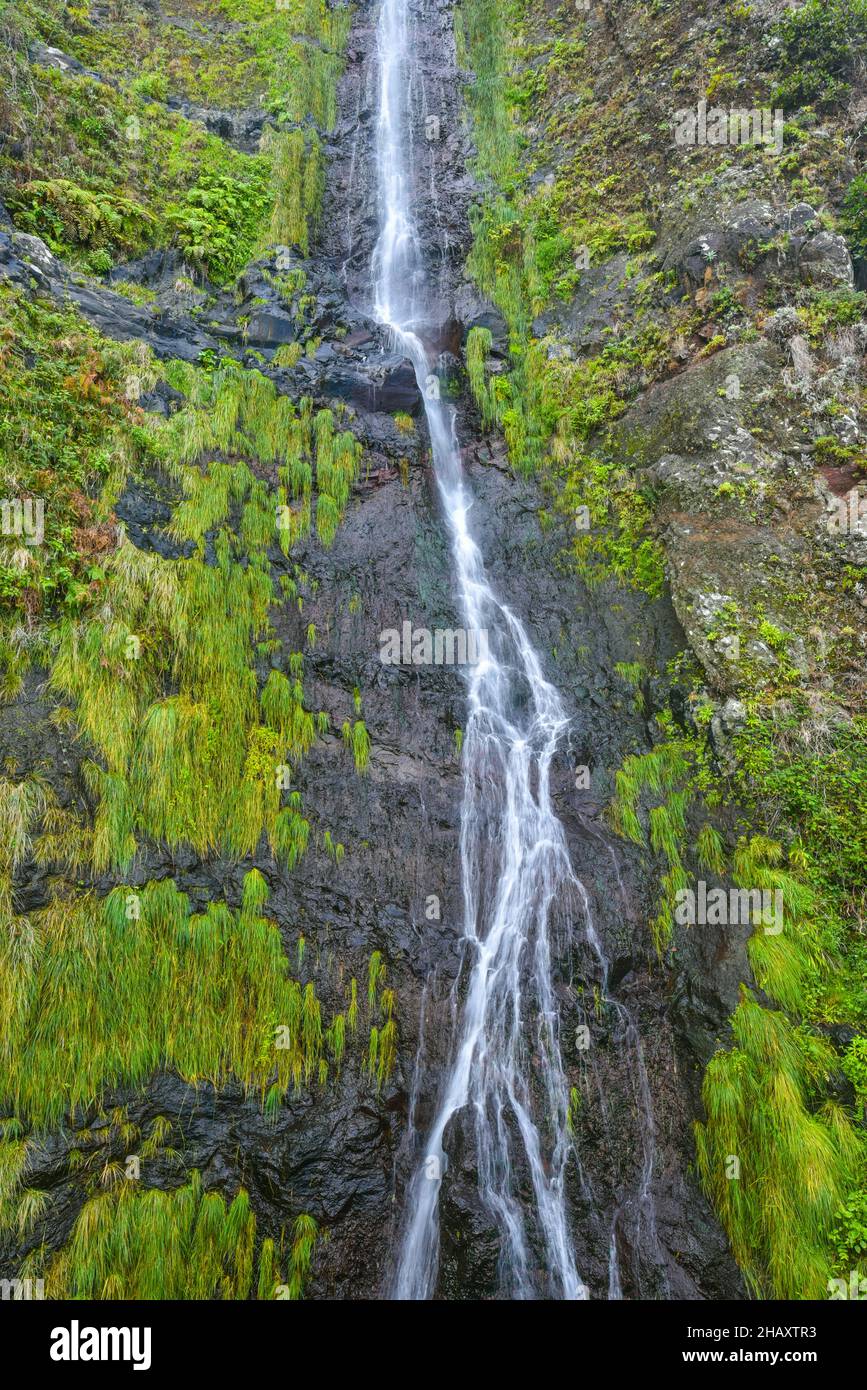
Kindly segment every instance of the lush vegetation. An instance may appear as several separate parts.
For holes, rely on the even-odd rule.
[[[687,34],[679,7],[662,5],[631,15],[609,21],[565,7],[541,15],[522,1],[463,0],[456,25],[460,61],[476,73],[467,97],[486,196],[477,214],[470,270],[505,318],[508,342],[498,345],[488,329],[473,329],[466,347],[467,374],[483,427],[501,427],[515,467],[535,470],[550,489],[552,512],[569,522],[571,559],[586,583],[614,578],[655,597],[664,586],[666,558],[658,488],[648,482],[646,465],[667,450],[691,454],[689,419],[665,418],[654,441],[629,425],[628,406],[647,386],[756,336],[765,315],[789,302],[811,351],[822,355],[840,333],[864,318],[863,297],[847,287],[791,287],[769,272],[752,298],[748,276],[783,245],[745,247],[738,277],[708,258],[705,285],[687,292],[649,257],[658,230],[682,202],[681,225],[710,198],[763,196],[776,205],[806,199],[821,211],[821,226],[843,230],[855,257],[865,256],[865,191],[847,152],[858,122],[845,119],[867,48],[867,11],[862,0],[808,1],[770,27],[748,5],[708,7],[714,22]],[[760,1296],[824,1297],[830,1274],[863,1267],[867,1170],[863,1104],[865,846],[862,809],[867,763],[855,632],[838,601],[863,584],[863,571],[820,569],[820,578],[786,587],[771,571],[743,602],[729,602],[708,638],[742,643],[727,686],[745,701],[745,718],[724,774],[710,733],[719,698],[714,671],[672,670],[679,719],[657,701],[650,746],[638,747],[617,772],[611,824],[659,865],[660,895],[647,923],[655,951],[665,959],[676,946],[676,894],[702,876],[725,885],[782,891],[784,924],[780,935],[755,929],[747,947],[752,978],[704,1081],[705,1122],[697,1128],[698,1165],[751,1289]],[[706,100],[785,107],[784,153],[753,147],[675,149],[658,92],[666,90],[674,107]],[[824,436],[816,441],[817,463],[832,468],[864,462],[831,431],[837,414],[858,408],[858,389],[831,408]],[[821,695],[792,651],[793,635],[819,630],[830,634]],[[715,504],[756,518],[755,482],[722,484]],[[588,341],[577,348],[561,326],[576,292],[589,320]],[[618,669],[651,716],[639,672]],[[608,294],[608,324],[594,324],[594,298]],[[595,90],[602,43],[609,76],[601,95]],[[844,1051],[829,1040],[840,1027],[857,1035]],[[763,439],[757,404],[748,422]],[[848,1079],[856,1104],[839,1103]],[[757,647],[771,655],[766,667],[750,654]]]
[[[116,1180],[107,1192],[91,1197],[78,1216],[67,1244],[43,1266],[36,1257],[29,1261],[28,1270],[44,1269],[46,1298],[146,1300],[300,1299],[318,1234],[314,1218],[302,1213],[295,1221],[293,1237],[276,1244],[271,1237],[257,1242],[257,1223],[247,1194],[242,1188],[230,1203],[218,1192],[205,1192],[199,1173],[194,1171],[188,1184],[167,1192],[154,1188],[141,1190],[133,1183]],[[284,1282],[281,1266],[288,1271]]]
[[[489,376],[484,362],[492,344],[482,331],[473,333],[467,348],[470,384],[485,425],[502,427],[515,468],[545,471],[555,483],[559,506],[580,519],[574,530],[574,558],[582,574],[592,581],[613,570],[625,581],[657,593],[663,580],[659,548],[647,532],[650,510],[647,496],[622,466],[588,446],[593,434],[620,414],[644,374],[660,365],[666,344],[652,328],[611,341],[598,355],[579,360],[556,349],[551,335],[537,336],[533,320],[554,300],[570,295],[590,265],[621,250],[637,255],[655,239],[637,200],[629,195],[601,201],[595,170],[576,159],[565,162],[556,175],[532,189],[527,180],[534,169],[518,119],[530,112],[541,72],[554,71],[562,82],[574,77],[583,54],[581,41],[556,43],[546,68],[524,66],[544,51],[513,37],[523,12],[520,3],[505,7],[486,0],[465,0],[457,20],[459,50],[477,78],[467,94],[478,151],[477,171],[489,181],[491,191],[476,219],[469,267],[482,289],[502,311],[509,329],[509,371]],[[631,563],[635,549],[642,551],[640,565]],[[617,180],[606,179],[603,191],[613,190]]]
[[[0,456],[5,498],[41,507],[43,537],[36,545],[27,535],[23,515],[16,534],[14,515],[0,540],[0,604],[22,622],[31,623],[46,611],[59,606],[76,613],[100,581],[103,561],[115,543],[110,508],[121,491],[129,468],[150,458],[153,443],[124,391],[128,378],[142,371],[143,356],[138,346],[102,343],[78,315],[28,300],[8,288],[0,287]]]
[[[115,344],[39,296],[0,287],[0,454],[5,496],[0,556],[0,659],[5,699],[14,701],[29,673],[37,676],[51,727],[77,747],[75,790],[37,753],[7,763],[0,784],[0,1000],[7,1025],[0,1050],[0,1223],[30,1249],[23,1274],[45,1278],[48,1296],[83,1298],[299,1298],[321,1234],[305,1212],[283,1231],[258,1232],[247,1194],[208,1193],[197,1173],[177,1187],[184,1154],[170,1145],[168,1120],[142,1135],[124,1110],[101,1111],[109,1089],[140,1093],[161,1069],[174,1071],[193,1087],[238,1082],[274,1124],[289,1092],[319,1091],[351,1063],[374,1095],[388,1080],[397,1058],[396,1000],[378,951],[370,963],[366,1029],[352,972],[268,912],[269,883],[294,869],[314,839],[294,783],[299,763],[329,729],[329,715],[307,707],[302,652],[284,650],[270,622],[276,604],[301,612],[310,586],[292,551],[311,532],[331,546],[358,475],[362,452],[341,406],[321,410],[280,393],[268,375],[210,352],[196,364],[157,361],[143,344]],[[269,244],[290,243],[307,253],[320,211],[323,138],[335,119],[335,95],[350,11],[313,0],[181,0],[174,19],[134,4],[102,10],[27,1],[0,5],[3,77],[0,193],[20,230],[36,233],[76,272],[97,275],[154,247],[177,246],[193,272],[225,285]],[[67,1242],[53,1254],[40,1244],[55,1198],[29,1179],[28,1156],[48,1131],[68,1134],[68,1176],[87,1193]],[[141,866],[156,843],[173,854],[242,863],[237,898],[192,902],[171,877],[142,881]],[[127,487],[154,488],[170,512],[158,550],[134,546],[113,511]],[[181,100],[226,109],[241,130],[247,107],[265,108],[263,139],[242,149],[177,111]],[[28,61],[27,47],[38,40],[59,48],[89,69],[63,71]],[[48,875],[47,904],[22,913],[19,883],[35,870]],[[179,407],[167,418],[141,410],[140,398],[160,385]],[[371,738],[359,718],[347,739],[359,773],[366,768]],[[142,1181],[123,1171],[116,1145],[141,1155]],[[345,848],[323,827],[315,837],[336,867]],[[115,287],[146,306],[155,295],[132,282]],[[289,298],[304,290],[301,271],[280,281]],[[302,347],[283,348],[276,365],[295,365]]]
[[[0,192],[22,228],[40,235],[54,252],[97,274],[156,245],[176,244],[191,263],[218,283],[229,282],[264,244],[288,241],[306,250],[318,216],[322,184],[322,135],[334,122],[336,89],[350,8],[330,9],[319,0],[298,0],[276,7],[272,0],[184,0],[185,24],[119,5],[110,20],[91,25],[85,4],[72,15],[56,0],[38,4],[0,5],[0,24],[8,42],[3,124],[18,137],[19,151],[0,153]],[[181,97],[204,106],[239,108],[263,98],[269,121],[260,152],[246,153],[165,105]],[[84,74],[31,65],[25,59],[26,45],[36,38],[59,47],[86,66]]]
[[[277,640],[274,605],[303,608],[310,581],[292,558],[300,539],[332,545],[362,464],[348,414],[284,395],[270,376],[231,359],[159,363],[141,345],[108,343],[70,310],[0,287],[0,459],[6,500],[0,544],[0,663],[6,700],[35,675],[54,730],[78,746],[74,787],[50,768],[8,765],[0,782],[0,1098],[0,1224],[31,1245],[27,1265],[56,1297],[299,1298],[321,1235],[311,1215],[263,1235],[243,1188],[230,1199],[180,1175],[167,1120],[141,1136],[124,1110],[101,1113],[109,1088],[139,1092],[163,1068],[193,1085],[239,1083],[275,1124],[289,1093],[318,1091],[353,1064],[374,1099],[397,1065],[396,1001],[381,952],[369,955],[359,1008],[358,963],[334,962],[269,912],[269,890],[319,841],[336,871],[345,847],[307,818],[296,785],[299,765],[331,731],[329,714],[309,708],[303,655]],[[625,77],[597,97],[586,9],[541,10],[523,0],[464,0],[455,16],[459,61],[476,75],[466,93],[484,194],[475,210],[469,270],[505,320],[505,337],[475,327],[466,345],[467,376],[482,428],[502,430],[514,468],[542,479],[554,515],[569,522],[568,562],[587,584],[617,581],[655,600],[666,586],[666,543],[650,440],[629,427],[629,408],[646,388],[755,338],[777,308],[792,308],[802,354],[852,356],[866,300],[847,286],[789,286],[778,272],[787,238],[743,247],[738,275],[707,261],[705,284],[687,293],[653,255],[673,197],[683,221],[715,187],[816,206],[819,225],[844,232],[854,257],[867,260],[867,199],[849,116],[867,49],[866,0],[809,0],[771,25],[745,5],[709,7],[716,21],[685,37],[681,8],[660,3],[624,41]],[[760,643],[772,664],[747,656],[723,692],[712,670],[669,673],[677,720],[632,661],[614,668],[651,733],[616,772],[611,825],[659,867],[660,893],[647,922],[652,956],[677,950],[674,900],[696,877],[783,893],[783,932],[753,931],[746,948],[751,977],[704,1079],[705,1120],[696,1127],[697,1166],[752,1291],[760,1296],[823,1297],[830,1273],[863,1268],[867,1249],[867,1028],[865,914],[867,747],[858,639],[834,605],[863,589],[867,574],[829,559],[814,584],[776,586],[763,575],[745,604],[727,603],[707,639]],[[0,0],[0,193],[19,229],[35,233],[78,274],[97,276],[154,248],[176,246],[195,276],[226,287],[265,246],[288,242],[307,255],[315,238],[350,7],[306,0],[177,0],[170,18],[139,5]],[[672,151],[659,80],[673,98],[780,103],[786,114],[786,150]],[[40,1244],[53,1195],[28,1183],[28,1152],[49,1131],[69,1134],[68,1175],[84,1192],[68,1241],[53,1254]],[[164,555],[134,546],[113,512],[128,481],[148,478],[167,500]],[[152,851],[225,865],[226,893],[196,904],[173,876],[141,882],[140,866]],[[845,384],[809,445],[817,468],[864,468],[863,450],[834,431],[858,396]],[[710,505],[755,520],[783,491],[750,477],[722,483]],[[724,776],[709,732],[721,695],[741,694],[745,714]],[[363,776],[371,765],[371,740],[356,691],[354,715],[337,728],[337,755]],[[565,338],[561,316],[588,281],[608,308],[579,346]],[[817,622],[833,631],[831,657],[814,685],[793,639]],[[62,48],[89,71],[63,71],[28,61],[35,40]],[[161,382],[181,397],[168,418],[146,415],[137,402]],[[47,877],[46,904],[22,913],[18,887],[34,868]],[[112,1143],[139,1146],[146,1180],[129,1179],[113,1155]],[[185,103],[223,112],[234,139],[213,135]],[[297,341],[279,348],[273,365],[292,369],[305,349]],[[247,108],[265,109],[262,140],[244,134]],[[305,291],[301,270],[285,281],[287,303]],[[115,286],[145,306],[153,293],[133,284]],[[412,435],[412,417],[397,415],[396,433]],[[45,535],[31,545],[34,506]],[[689,422],[665,420],[668,441]]]

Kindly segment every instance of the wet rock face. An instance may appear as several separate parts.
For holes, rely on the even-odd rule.
[[[557,809],[566,827],[576,871],[587,889],[590,913],[614,967],[615,993],[628,1004],[643,1039],[655,1118],[654,1194],[658,1236],[655,1240],[629,1207],[643,1148],[636,1136],[641,1120],[616,1016],[600,1022],[598,1090],[611,1101],[582,1120],[580,1172],[571,1179],[577,1264],[594,1297],[608,1297],[610,1230],[615,1210],[625,1297],[741,1297],[741,1281],[716,1222],[690,1171],[702,1068],[743,978],[743,942],[684,940],[676,989],[650,973],[646,910],[659,888],[638,857],[610,835],[601,816],[615,771],[628,751],[648,741],[647,728],[614,675],[615,664],[637,656],[658,670],[683,646],[683,633],[669,602],[652,604],[619,590],[590,595],[557,564],[564,538],[539,526],[540,496],[533,485],[515,480],[499,447],[488,447],[467,433],[463,456],[474,495],[473,524],[491,579],[523,619],[549,677],[563,694],[573,725],[551,778]],[[458,853],[460,774],[451,734],[462,722],[462,685],[449,671],[376,669],[376,628],[399,627],[398,615],[428,627],[453,624],[450,565],[431,478],[414,471],[409,494],[391,481],[348,517],[329,556],[310,555],[322,596],[339,588],[334,565],[361,588],[361,608],[328,626],[338,650],[315,660],[324,707],[346,709],[346,687],[358,671],[368,726],[377,731],[361,809],[355,794],[352,813],[381,826],[374,858],[354,855],[354,914],[373,897],[401,995],[402,1083],[395,1101],[401,1116],[395,1164],[397,1183],[381,1266],[386,1285],[399,1232],[403,1190],[421,1150],[410,1141],[429,1127],[452,1051],[455,989],[463,980]],[[413,145],[416,213],[427,261],[438,266],[440,322],[491,328],[495,354],[506,349],[503,321],[462,278],[469,187],[457,150],[449,6],[412,10],[421,67],[407,139]],[[349,209],[349,217],[326,216],[326,249],[352,300],[369,303],[369,263],[378,229],[371,133],[375,112],[375,6],[360,12],[352,37],[331,169],[329,207]],[[449,1166],[442,1187],[439,1298],[496,1298],[500,1239],[479,1199],[472,1137],[462,1116],[448,1137]],[[559,943],[556,971],[567,1065],[577,1065],[572,1023],[579,1018],[575,982],[587,973],[580,922]],[[305,795],[315,800],[329,784],[311,764]],[[591,791],[575,788],[575,764],[591,766]],[[424,121],[433,115],[444,146],[424,139]],[[441,351],[443,329],[431,324],[430,347]],[[425,914],[431,894],[437,898],[441,921]]]
[[[255,107],[240,111],[201,106],[182,99],[174,98],[167,102],[168,108],[177,112],[186,119],[200,123],[210,132],[217,135],[245,153],[254,154],[258,152],[266,120],[265,113]]]
[[[314,831],[309,852],[291,875],[259,859],[288,955],[305,935],[325,1016],[340,1005],[339,970],[382,950],[397,997],[400,1049],[392,1080],[379,1092],[357,1060],[324,1089],[299,1091],[269,1124],[256,1097],[156,1076],[143,1095],[117,1091],[104,1106],[124,1105],[143,1130],[160,1114],[183,1136],[184,1163],[228,1195],[246,1185],[262,1232],[275,1235],[301,1211],[312,1214],[330,1238],[318,1247],[307,1297],[382,1297],[389,1287],[406,1185],[450,1058],[464,969],[459,844],[462,779],[455,735],[465,721],[465,683],[455,666],[388,666],[381,661],[383,633],[409,620],[416,629],[458,627],[450,555],[429,463],[421,402],[410,364],[395,354],[368,314],[370,260],[378,226],[371,136],[376,113],[375,3],[357,9],[331,157],[322,249],[304,262],[292,248],[278,248],[245,271],[234,297],[197,284],[209,307],[198,319],[183,301],[184,266],[160,252],[117,273],[157,291],[157,309],[139,308],[109,288],[77,285],[35,239],[0,232],[0,269],[59,297],[68,296],[108,335],[146,340],[160,355],[195,360],[205,348],[242,354],[255,347],[282,392],[350,405],[352,427],[366,447],[365,468],[331,549],[310,540],[288,561],[274,549],[274,577],[299,567],[308,575],[303,615],[293,603],[275,606],[272,622],[286,652],[304,649],[309,624],[318,634],[304,665],[308,708],[328,711],[333,730],[357,717],[357,698],[372,741],[369,769],[360,777],[337,736],[320,741],[299,768],[297,785]],[[602,814],[625,754],[649,746],[652,705],[640,712],[614,667],[636,659],[656,671],[683,648],[683,630],[670,600],[652,602],[614,586],[590,592],[560,565],[565,536],[539,523],[543,500],[534,484],[514,478],[499,443],[479,442],[463,402],[458,425],[473,502],[473,528],[493,583],[522,617],[546,674],[562,693],[572,725],[552,771],[552,792],[593,922],[613,967],[609,992],[628,1007],[642,1040],[654,1118],[652,1196],[658,1240],[633,1207],[643,1160],[642,1111],[617,1009],[599,1017],[593,1059],[596,1098],[578,1124],[580,1167],[571,1168],[570,1195],[578,1268],[595,1299],[609,1296],[609,1234],[616,1225],[625,1297],[741,1297],[741,1280],[692,1172],[692,1133],[703,1066],[744,975],[743,943],[695,930],[678,942],[678,968],[672,979],[654,968],[645,920],[659,893],[655,874],[636,850],[611,836]],[[449,3],[425,3],[411,9],[421,66],[411,125],[416,212],[427,262],[438,267],[439,308],[429,336],[434,352],[452,353],[473,324],[492,328],[495,350],[505,351],[504,325],[463,279],[470,196]],[[479,1200],[472,1137],[462,1116],[448,1138],[450,1165],[442,1188],[439,1298],[464,1299],[497,1296],[499,1238]],[[150,845],[137,869],[141,882],[172,875],[198,908],[213,899],[240,902],[242,867]],[[87,1194],[70,1169],[68,1136],[54,1135],[41,1152],[32,1179],[55,1199],[33,1242],[62,1245]],[[579,989],[595,983],[579,923],[564,923],[556,944],[555,971],[566,1064],[578,1068]],[[62,766],[63,803],[85,796],[75,751],[50,727],[39,682],[28,685],[7,732],[34,731],[33,752]],[[172,500],[157,479],[143,479],[130,488],[116,508],[136,546],[177,555],[164,531]],[[291,369],[272,366],[275,346],[304,339],[304,331],[323,341]],[[307,302],[302,333],[295,299],[275,289],[274,277],[304,270]],[[24,906],[39,905],[45,884],[30,864],[20,885]],[[321,848],[326,828],[347,850],[339,866]],[[146,408],[169,413],[176,393],[155,391]],[[400,411],[416,418],[413,434],[401,434],[391,416]],[[156,1185],[177,1186],[177,1174],[166,1164],[153,1175]],[[0,1251],[3,1272],[16,1268],[21,1251]],[[575,765],[590,769],[590,788],[576,787]]]
[[[456,67],[452,5],[447,0],[433,5],[422,0],[409,6],[408,16],[417,67],[412,76],[410,120],[405,134],[412,185],[412,209],[424,263],[435,278],[435,293],[428,295],[431,305],[430,323],[419,325],[421,335],[433,352],[447,346],[448,324],[458,324],[463,335],[472,326],[490,326],[499,340],[506,330],[501,317],[464,279],[463,268],[471,243],[468,212],[473,197],[479,193],[466,167],[471,150],[463,118],[461,77]],[[378,184],[374,139],[378,107],[377,68],[377,24],[379,7],[375,0],[365,0],[359,7],[347,54],[347,68],[342,82],[338,123],[332,137],[329,187],[325,205],[323,249],[340,274],[350,300],[365,306],[371,303],[370,264],[379,229]]]

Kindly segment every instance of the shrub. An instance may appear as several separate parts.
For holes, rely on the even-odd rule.
[[[251,166],[251,177],[245,182],[225,174],[207,174],[185,196],[184,201],[170,209],[167,219],[176,232],[181,250],[208,273],[217,283],[225,283],[241,270],[254,253],[260,229],[270,207],[270,173],[267,159],[259,158]]]
[[[848,239],[853,258],[863,259],[867,258],[867,174],[861,174],[850,183],[844,199],[841,222]]]
[[[789,107],[810,104],[826,109],[839,103],[848,96],[867,51],[867,0],[809,0],[801,8],[787,13],[773,30],[781,42],[778,52],[778,67],[785,75],[774,93],[774,102]]]

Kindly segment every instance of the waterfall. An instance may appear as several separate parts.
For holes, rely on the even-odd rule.
[[[466,670],[468,710],[462,751],[463,793],[460,846],[468,977],[452,1056],[419,1161],[409,1182],[393,1297],[424,1300],[435,1291],[439,1251],[439,1196],[447,1161],[443,1142],[449,1122],[461,1111],[471,1118],[481,1197],[500,1235],[500,1292],[505,1297],[583,1299],[589,1296],[576,1267],[566,1196],[566,1169],[572,1147],[568,1119],[568,1088],[561,1055],[558,1006],[552,979],[554,933],[582,933],[604,995],[608,967],[592,923],[585,891],[572,869],[563,828],[552,808],[549,785],[551,762],[568,722],[560,697],[546,678],[522,622],[491,587],[471,526],[472,499],[464,479],[453,413],[441,400],[423,341],[423,324],[429,324],[425,268],[412,210],[410,93],[414,67],[407,0],[382,0],[378,31],[379,103],[376,142],[381,226],[371,265],[375,311],[413,363],[424,398],[437,483],[450,535],[457,591],[467,633],[487,633],[486,656]],[[619,1290],[615,1233],[612,1225],[611,1288]]]

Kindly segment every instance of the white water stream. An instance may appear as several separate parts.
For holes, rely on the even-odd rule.
[[[459,1013],[454,1053],[438,1096],[435,1118],[409,1185],[393,1297],[422,1300],[434,1294],[439,1256],[439,1197],[446,1161],[444,1138],[449,1123],[460,1111],[468,1114],[473,1131],[480,1195],[500,1234],[500,1294],[506,1297],[580,1299],[589,1296],[576,1267],[566,1196],[566,1170],[572,1147],[568,1124],[568,1090],[561,1054],[557,1003],[551,978],[554,930],[580,931],[596,962],[604,996],[608,965],[592,924],[585,891],[572,869],[563,829],[552,808],[549,787],[551,761],[568,722],[559,695],[545,677],[522,623],[491,587],[470,524],[472,500],[464,479],[452,412],[440,399],[418,327],[427,322],[425,268],[413,215],[407,151],[410,146],[410,96],[416,72],[406,0],[383,0],[378,29],[379,102],[376,142],[381,226],[372,265],[375,314],[411,359],[424,395],[436,477],[451,538],[457,587],[466,633],[488,633],[488,658],[466,668],[468,707],[462,752],[463,799],[460,843],[465,937],[470,957],[466,993]],[[616,1238],[612,1225],[609,1296],[619,1296]],[[652,1161],[651,1146],[642,1184],[648,1188]]]

